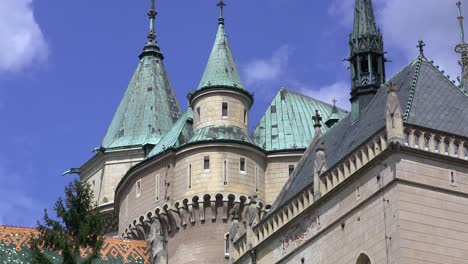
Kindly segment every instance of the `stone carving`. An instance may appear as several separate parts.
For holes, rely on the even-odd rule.
[[[395,143],[404,144],[404,139],[403,118],[401,108],[397,94],[397,90],[394,83],[390,83],[390,87],[389,87],[387,100],[386,107],[386,126],[387,138],[389,143]]]
[[[279,240],[277,244],[277,248],[274,252],[274,256],[278,259],[283,256],[287,253],[301,245],[310,238],[317,233],[320,228],[319,216],[314,212],[308,214],[303,221],[293,227],[284,234]]]
[[[164,232],[158,219],[154,219],[151,225],[149,234],[146,239],[150,247],[152,256],[151,263],[154,264],[167,264],[167,257],[166,242]]]

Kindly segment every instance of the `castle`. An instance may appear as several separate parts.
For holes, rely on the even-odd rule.
[[[214,44],[198,88],[188,93],[189,107],[185,111],[181,110],[163,63],[164,57],[157,41],[154,27],[156,15],[154,0],[149,12],[150,30],[136,70],[103,140],[95,155],[79,169],[70,170],[92,186],[98,206],[109,218],[107,234],[150,242],[153,263],[358,263],[468,263],[468,69],[468,46],[463,39],[456,49],[461,55],[462,76],[459,88],[425,56],[422,40],[419,45],[420,54],[393,77],[386,79],[384,38],[377,26],[371,0],[355,0],[354,32],[350,35],[350,112],[284,88],[279,90],[253,132],[249,133],[249,114],[256,99],[241,80],[226,33],[223,1],[219,2],[220,12]]]

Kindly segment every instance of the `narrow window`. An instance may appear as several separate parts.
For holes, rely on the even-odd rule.
[[[136,198],[140,197],[141,195],[141,180],[138,180],[136,183]]]
[[[455,172],[454,171],[450,171],[450,185],[455,186],[456,186]]]
[[[259,190],[258,185],[258,167],[255,167],[255,184],[256,192],[260,191]]]
[[[293,174],[295,167],[294,165],[289,165],[289,176],[291,176]]]
[[[204,159],[204,166],[203,164],[204,168],[204,171],[207,172],[210,170],[210,161],[209,156],[205,156]]]
[[[188,166],[188,188],[191,189],[192,185],[192,167],[190,163]]]
[[[225,248],[224,253],[225,251],[225,258],[229,258],[230,248],[230,242],[229,233],[226,233],[224,236]]]
[[[361,195],[360,190],[360,186],[357,186],[356,191],[356,195],[357,199],[360,199]]]
[[[228,167],[227,169],[228,163],[227,165],[227,160],[224,160],[223,165],[223,173],[224,185],[228,185],[228,173],[227,171]]]
[[[223,118],[227,118],[228,116],[228,104],[227,102],[223,102],[222,105],[222,116]]]
[[[199,106],[197,109],[197,120],[200,121],[201,119],[201,111]]]
[[[160,175],[156,175],[155,178],[155,201],[159,201],[160,189]]]
[[[244,124],[247,124],[247,110],[244,109]]]
[[[241,157],[240,160],[240,171],[241,173],[245,173],[246,171],[246,162],[245,158]]]

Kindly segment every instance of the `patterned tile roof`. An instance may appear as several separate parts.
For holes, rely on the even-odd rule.
[[[139,241],[125,240],[109,238],[105,238],[105,241],[100,253],[100,257],[92,262],[97,264],[104,263],[113,263],[118,264],[122,263],[149,264],[151,258],[147,243],[144,241]],[[37,234],[36,229],[1,226],[0,227],[0,264],[23,263],[31,263],[31,251],[29,243],[32,234]],[[45,251],[45,255],[54,263],[62,263],[60,254],[56,252]],[[81,257],[87,257],[87,250],[81,250]]]
[[[411,124],[453,134],[464,136],[468,135],[468,96],[457,87],[436,67],[423,56],[419,56],[390,80],[399,88],[398,96],[403,108],[406,104],[405,122]],[[323,134],[317,144],[310,146],[308,152],[302,159],[293,175],[289,178],[272,207],[271,213],[279,208],[307,186],[312,184],[313,177],[309,176],[313,169],[316,147],[323,142],[326,153],[327,164],[330,168],[345,157],[379,131],[385,128],[385,109],[388,85],[388,81],[378,92],[357,122],[353,123],[349,114],[347,115],[327,132]]]
[[[327,118],[342,118],[348,113],[344,110],[336,108],[337,112],[333,114],[333,105],[328,104],[285,88],[281,88],[274,98],[252,134],[252,138],[255,143],[267,151],[284,150],[299,148],[306,149],[312,140],[315,133],[313,118],[317,109],[320,115],[324,118],[324,122],[328,120]],[[322,133],[325,133],[329,128],[326,126],[322,126]]]
[[[180,108],[173,89],[170,83],[163,61],[163,57],[159,52],[159,48],[155,43],[149,42],[140,56],[140,61],[121,102],[115,114],[102,143],[102,147],[107,148],[114,148],[132,146],[141,146],[147,144],[157,144],[159,141],[172,126],[181,115]]]

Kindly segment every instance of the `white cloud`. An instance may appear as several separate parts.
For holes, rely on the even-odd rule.
[[[44,62],[48,55],[48,47],[39,25],[35,19],[32,6],[32,0],[0,0],[0,72],[15,72],[20,71],[29,66],[37,62]]]
[[[349,110],[351,107],[349,99],[350,95],[349,94],[349,83],[345,81],[339,81],[332,84],[319,87],[308,87],[304,85],[297,85],[295,88],[300,92],[306,95],[330,104],[331,104],[335,98],[337,101],[337,106],[346,110]]]
[[[271,57],[266,59],[256,59],[246,64],[243,68],[243,72],[245,77],[246,83],[249,86],[259,82],[267,82],[276,81],[284,75],[289,59],[289,57],[292,53],[290,48],[288,45],[284,45],[274,51]]]

